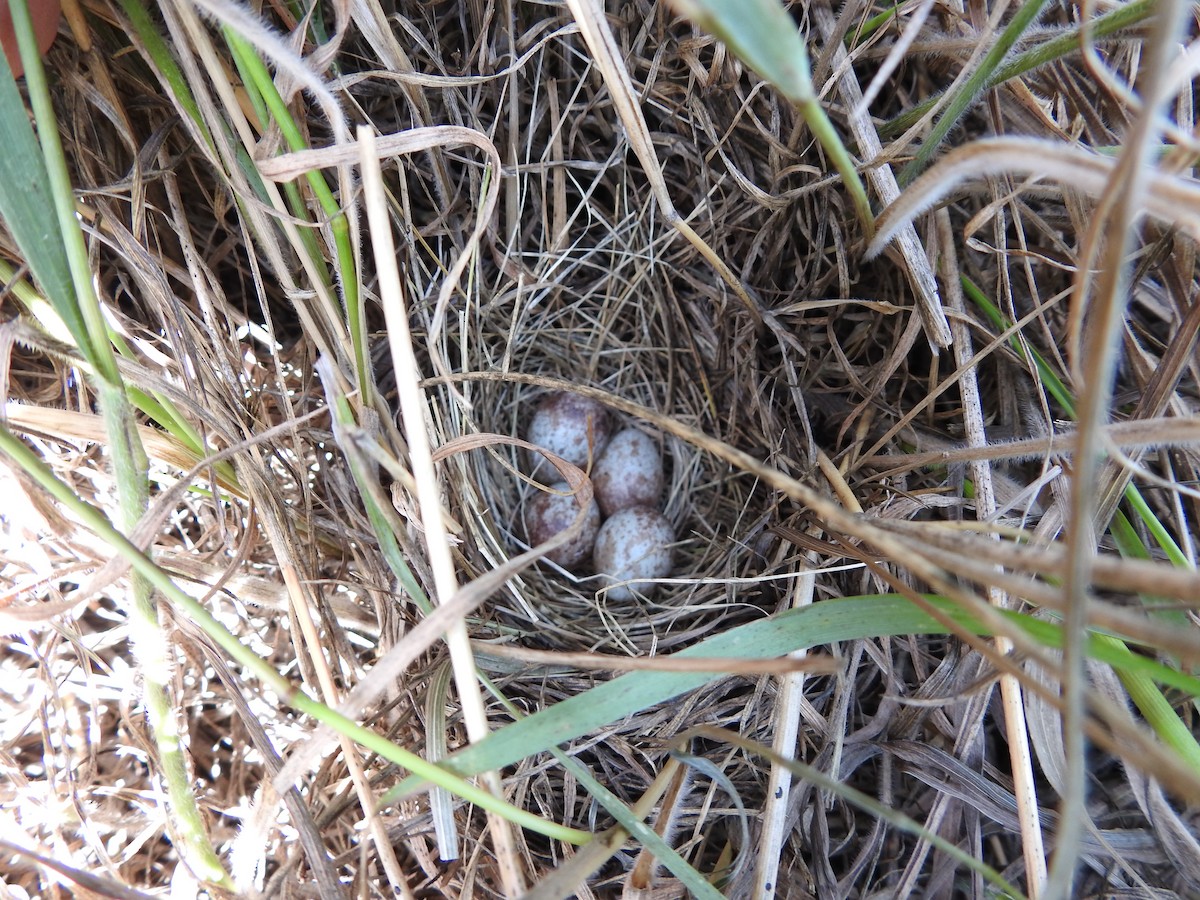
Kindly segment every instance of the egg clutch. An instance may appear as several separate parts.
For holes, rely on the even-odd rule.
[[[579,536],[546,556],[549,560],[573,572],[584,575],[590,561],[610,600],[621,601],[653,591],[654,580],[671,574],[675,529],[659,509],[665,480],[662,455],[654,438],[633,427],[617,430],[612,417],[601,403],[566,392],[556,392],[545,397],[536,409],[527,429],[526,440],[589,472],[595,494]],[[552,465],[537,453],[531,461],[531,472],[535,478],[556,477],[555,483],[538,489],[525,507],[526,538],[532,546],[542,543],[569,527],[579,513],[568,483],[558,480]]]

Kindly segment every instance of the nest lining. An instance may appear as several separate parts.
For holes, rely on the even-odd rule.
[[[642,422],[643,429],[661,442],[666,479],[661,509],[677,531],[674,572],[647,597],[618,602],[607,598],[587,565],[574,574],[543,560],[514,577],[493,603],[497,635],[517,634],[534,646],[551,649],[637,654],[679,649],[714,630],[762,613],[755,604],[730,604],[736,591],[724,581],[748,569],[748,557],[756,556],[753,539],[774,499],[720,461],[677,438],[660,434]],[[515,295],[506,303],[481,304],[480,320],[472,328],[477,335],[512,336],[511,344],[493,338],[490,350],[514,372],[596,388],[690,424],[710,423],[712,402],[703,389],[707,378],[695,376],[693,354],[665,346],[665,335],[685,328],[664,304],[615,301],[604,287],[595,287],[569,304],[555,297],[536,298],[514,312]],[[466,577],[489,572],[526,549],[523,509],[535,489],[521,473],[529,469],[524,450],[500,443],[458,461],[463,477],[446,478],[450,511],[463,527],[461,554]],[[460,435],[486,433],[523,437],[532,413],[546,389],[534,383],[493,381],[440,391],[440,421]],[[533,321],[537,326],[509,330],[515,317]],[[654,281],[655,269],[645,266],[637,272],[644,281]],[[491,361],[483,345],[478,359],[481,368]],[[619,427],[640,424],[619,415]],[[625,281],[623,290],[636,294],[636,285]]]

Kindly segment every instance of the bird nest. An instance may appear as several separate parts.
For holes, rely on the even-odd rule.
[[[625,284],[630,300],[616,302],[603,284],[572,300],[557,286],[521,297],[511,296],[486,306],[475,333],[497,337],[478,351],[479,380],[470,377],[439,389],[449,437],[485,434],[523,438],[537,404],[552,390],[578,390],[606,398],[618,426],[635,425],[654,437],[661,447],[666,480],[660,507],[676,532],[673,574],[629,599],[612,599],[588,560],[571,571],[543,559],[511,578],[493,603],[491,624],[498,636],[518,635],[525,644],[546,649],[598,651],[634,655],[678,649],[718,628],[759,613],[760,604],[737,600],[738,577],[760,566],[758,548],[772,496],[717,457],[657,426],[665,420],[704,430],[717,418],[708,375],[695,353],[671,346],[670,335],[684,326],[659,303],[635,301],[652,293],[648,285]],[[483,449],[451,459],[461,470],[445,480],[451,511],[461,527],[463,573],[474,577],[497,569],[529,548],[524,509],[539,489],[529,476],[528,450],[498,439]],[[643,281],[652,281],[653,270],[646,270]]]

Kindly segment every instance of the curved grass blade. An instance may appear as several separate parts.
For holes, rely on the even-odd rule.
[[[865,189],[851,157],[817,99],[812,84],[808,52],[795,23],[778,0],[672,0],[672,4],[689,19],[724,42],[742,61],[783,93],[797,108],[842,177],[868,238],[873,234],[874,223]]]

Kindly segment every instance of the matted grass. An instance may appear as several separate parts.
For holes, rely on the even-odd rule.
[[[1196,740],[1197,331],[1192,56],[1194,34],[1175,2],[1090,9],[863,4],[789,9],[810,51],[799,80],[764,83],[790,51],[745,62],[663,3],[409,2],[305,8],[95,1],[72,10],[46,66],[94,286],[119,363],[111,371],[94,344],[103,328],[59,261],[29,251],[49,228],[10,166],[0,241],[6,405],[0,665],[0,882],[13,894],[474,897],[1193,896],[1200,888],[1200,748]],[[655,438],[665,455],[664,511],[678,532],[675,570],[650,596],[612,602],[587,566],[564,573],[525,542],[526,425],[541,395],[560,388],[585,392]],[[679,3],[750,58],[767,38],[721,22],[745,4]],[[144,513],[114,478],[113,436],[146,449]],[[798,107],[808,78],[833,130],[817,141]],[[878,219],[869,225],[837,170],[857,165]],[[148,640],[135,599],[153,584],[159,632]],[[163,767],[178,724],[187,782]],[[146,719],[147,685],[160,685],[168,713]],[[197,830],[181,826],[191,793],[203,818]]]

